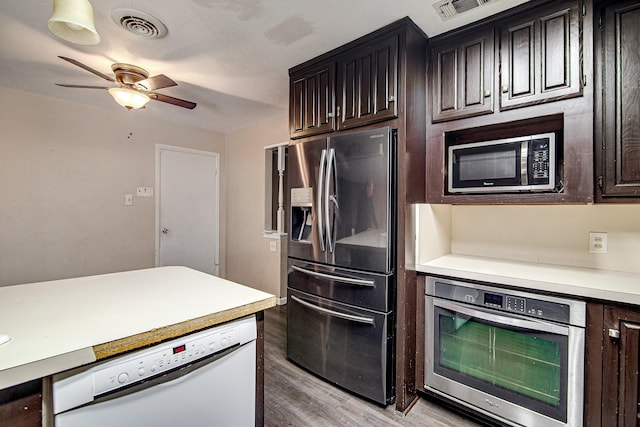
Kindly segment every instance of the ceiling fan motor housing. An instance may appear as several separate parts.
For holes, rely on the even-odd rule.
[[[147,78],[149,74],[146,70],[140,67],[134,65],[121,63],[116,63],[112,65],[112,69],[115,75],[117,82],[127,85],[133,85],[138,82]]]

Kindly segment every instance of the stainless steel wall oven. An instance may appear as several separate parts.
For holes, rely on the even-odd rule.
[[[539,426],[582,426],[583,416],[584,349],[586,316],[586,306],[584,302],[455,280],[427,277],[425,304],[425,388],[510,425]]]

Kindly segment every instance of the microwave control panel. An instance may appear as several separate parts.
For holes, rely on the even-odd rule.
[[[533,181],[531,184],[546,184],[549,182],[550,172],[550,145],[548,139],[535,139],[531,141],[531,177]]]

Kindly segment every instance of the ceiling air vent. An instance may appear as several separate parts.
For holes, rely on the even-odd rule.
[[[433,5],[440,17],[444,20],[449,19],[480,6],[491,3],[497,2],[499,0],[442,0],[433,4]]]
[[[115,23],[119,26],[137,36],[149,39],[155,39],[163,37],[167,34],[167,27],[158,19],[144,12],[132,9],[117,8],[113,10],[111,16]]]

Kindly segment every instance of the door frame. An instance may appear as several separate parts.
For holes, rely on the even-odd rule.
[[[218,200],[213,220],[214,230],[217,237],[214,243],[214,274],[219,277],[220,271],[220,153],[163,144],[156,144],[155,149],[155,185],[156,189],[155,212],[155,266],[159,267],[160,255],[160,215],[161,195],[160,176],[161,172],[160,167],[160,157],[162,151],[173,151],[183,153],[208,156],[213,157],[215,161],[216,172],[215,177],[215,187]]]

